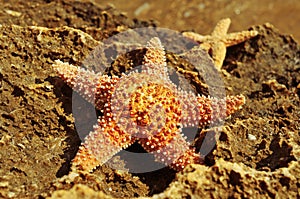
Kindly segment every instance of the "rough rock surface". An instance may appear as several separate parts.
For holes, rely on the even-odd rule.
[[[176,173],[168,167],[149,174],[136,175],[125,172],[118,172],[105,165],[100,167],[90,174],[82,174],[71,183],[62,181],[63,176],[69,172],[70,162],[75,155],[80,143],[74,124],[72,112],[72,90],[59,79],[51,69],[51,65],[56,58],[79,65],[93,49],[105,38],[129,28],[153,25],[153,23],[130,20],[112,8],[102,8],[89,2],[77,1],[73,2],[57,0],[55,1],[14,1],[10,3],[0,2],[4,5],[0,10],[0,124],[0,198],[42,198],[46,197],[57,198],[103,198],[126,197],[179,198],[288,198],[299,198],[300,176],[300,127],[299,123],[300,109],[299,105],[300,85],[300,46],[289,36],[285,36],[269,24],[251,27],[259,31],[257,37],[228,49],[223,68],[226,72],[223,78],[227,94],[245,94],[247,102],[243,109],[231,117],[217,133],[219,139],[213,151],[206,157],[205,165],[191,165],[182,172]],[[140,63],[139,57],[131,55],[119,60],[112,65],[111,71],[117,70],[117,66],[131,67],[131,63]],[[190,69],[183,61],[176,59],[169,54],[167,62],[176,69],[182,67],[187,75]],[[206,92],[200,79],[192,83],[198,92]],[[194,141],[195,146],[200,149],[201,133]],[[213,129],[198,129],[204,133],[213,133]],[[139,152],[139,147],[133,147],[133,151]],[[92,109],[88,104],[86,108]]]

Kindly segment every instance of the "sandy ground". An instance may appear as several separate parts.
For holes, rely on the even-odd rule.
[[[198,0],[185,0],[181,1],[167,0],[163,1],[155,0],[150,1],[144,0],[135,0],[124,3],[124,0],[112,0],[111,3],[118,9],[127,13],[129,17],[142,19],[146,20],[153,19],[159,22],[159,26],[177,30],[194,30],[203,34],[207,34],[211,32],[212,28],[220,19],[228,17],[232,19],[231,31],[237,31],[246,29],[255,24],[262,24],[269,22],[279,29],[282,33],[291,34],[300,42],[300,28],[299,24],[300,20],[300,2],[297,0],[287,0],[283,1],[279,0],[250,0],[246,1],[242,0],[218,0],[214,1]],[[105,4],[100,0],[94,0],[101,4]]]

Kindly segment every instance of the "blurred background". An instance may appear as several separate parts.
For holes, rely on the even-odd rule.
[[[202,34],[209,34],[220,19],[228,17],[232,20],[229,32],[233,32],[247,29],[253,25],[259,25],[268,22],[274,25],[281,33],[288,34],[292,34],[297,41],[300,42],[300,0],[217,0],[136,0],[126,1],[124,0],[111,0],[109,2],[119,10],[125,12],[131,18],[137,18],[146,20],[153,19],[158,22],[158,26],[181,31],[184,30],[193,30]],[[94,0],[101,5],[106,5],[108,1],[99,0]]]

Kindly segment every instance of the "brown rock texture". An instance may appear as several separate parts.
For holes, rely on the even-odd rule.
[[[51,64],[57,59],[79,65],[102,40],[127,29],[156,25],[151,21],[132,20],[111,7],[102,8],[96,4],[86,1],[39,1],[1,1],[0,18],[0,156],[0,198],[131,198],[135,197],[146,198],[299,198],[300,176],[300,126],[299,122],[300,112],[300,47],[291,36],[283,35],[270,24],[259,25],[251,27],[260,33],[257,37],[235,46],[229,48],[223,66],[226,73],[222,74],[227,95],[242,94],[246,96],[246,103],[240,111],[227,120],[220,129],[198,129],[201,135],[195,137],[193,144],[198,150],[202,142],[202,134],[209,133],[218,135],[215,148],[205,159],[205,165],[191,165],[183,171],[178,173],[168,168],[146,174],[133,174],[129,172],[121,172],[110,168],[108,163],[89,174],[80,174],[71,182],[63,178],[69,171],[71,161],[79,147],[80,140],[75,127],[72,111],[72,90],[51,70]],[[168,63],[187,78],[198,92],[207,95],[207,88],[202,78],[194,75],[193,70],[186,62],[168,53]],[[124,55],[114,62],[107,73],[118,74],[140,63],[143,50]],[[137,145],[130,148],[135,152],[141,152]],[[120,164],[123,168],[123,162],[117,158],[115,164]],[[92,106],[87,104],[84,109],[93,110]]]

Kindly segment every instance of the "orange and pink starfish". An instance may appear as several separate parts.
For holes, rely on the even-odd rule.
[[[233,113],[240,108],[245,103],[245,99],[243,95],[233,96],[229,96],[224,99],[219,99],[196,95],[178,88],[169,78],[166,63],[165,51],[158,37],[154,37],[148,43],[141,72],[134,71],[128,74],[124,74],[120,77],[116,76],[110,76],[92,72],[58,60],[52,65],[59,76],[71,87],[102,112],[103,115],[98,118],[98,123],[85,139],[72,162],[72,172],[85,171],[90,172],[96,167],[103,164],[121,150],[128,147],[136,141],[148,152],[153,154],[157,161],[170,166],[176,170],[181,170],[187,165],[191,163],[203,163],[203,159],[187,141],[181,133],[182,127],[197,126],[204,126],[208,124],[225,118]]]

